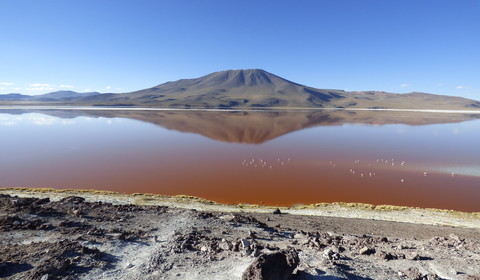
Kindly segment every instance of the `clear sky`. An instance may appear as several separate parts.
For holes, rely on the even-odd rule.
[[[27,94],[38,94],[65,89],[77,91],[128,92],[183,78],[194,78],[217,71],[231,69],[259,68],[293,81],[315,87],[351,90],[379,90],[393,92],[410,92],[415,91],[462,96],[480,100],[480,0],[341,0],[277,1],[247,0],[237,1],[215,0],[170,1],[148,0],[0,0],[0,94],[16,92]]]

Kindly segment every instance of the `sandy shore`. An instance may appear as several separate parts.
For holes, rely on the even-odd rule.
[[[35,189],[0,189],[0,278],[11,279],[287,279],[480,279],[480,213],[465,213],[442,210],[356,204],[320,204],[279,209],[252,205],[224,205],[192,197],[181,196],[173,197],[140,194],[130,195],[107,192]]]

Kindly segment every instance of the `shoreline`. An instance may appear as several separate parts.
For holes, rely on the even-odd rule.
[[[316,279],[437,280],[480,280],[480,266],[479,213],[464,213],[445,210],[420,209],[354,204],[315,204],[310,210],[307,206],[286,208],[266,207],[251,205],[224,205],[191,196],[166,196],[142,194],[129,195],[104,191],[37,189],[0,189],[0,278],[10,280],[130,279],[135,280],[178,279],[246,280],[275,279],[307,280]],[[271,278],[259,278],[259,275],[278,275]]]
[[[151,206],[162,206],[186,209],[194,209],[198,211],[207,211],[241,213],[271,213],[276,209],[280,209],[283,213],[295,215],[318,216],[341,218],[350,218],[386,221],[427,225],[444,226],[480,229],[480,212],[463,212],[454,210],[387,205],[376,205],[361,203],[346,203],[342,202],[326,203],[317,203],[305,205],[297,205],[289,207],[248,204],[240,204],[232,205],[219,203],[194,196],[182,195],[171,196],[158,194],[138,193],[129,194],[110,191],[74,189],[30,188],[0,188],[0,194],[4,194],[23,197],[49,198],[54,201],[71,196],[80,196],[91,202],[103,202],[121,205],[129,204]]]
[[[264,107],[256,109],[252,108],[225,109],[215,108],[167,108],[145,107],[133,107],[97,106],[53,106],[31,105],[0,105],[0,110],[4,109],[7,110],[16,110],[20,109],[29,110],[77,110],[100,111],[214,111],[212,112],[220,111],[231,112],[254,111],[286,111],[290,110],[295,111],[299,110],[312,111],[333,111],[337,110],[342,111],[374,111],[397,112],[437,113],[456,114],[480,114],[480,110],[456,110],[440,109],[442,110],[434,109],[409,109],[401,108],[397,109],[393,108],[351,108],[347,107],[343,108],[328,107],[324,108],[294,107]]]

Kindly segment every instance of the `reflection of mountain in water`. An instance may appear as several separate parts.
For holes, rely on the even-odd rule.
[[[421,125],[445,123],[455,123],[480,118],[480,115],[472,114],[458,114],[411,112],[362,111],[339,110],[335,111],[234,111],[207,111],[187,110],[183,111],[129,110],[104,110],[25,110],[0,110],[0,113],[19,114],[36,112],[62,118],[72,118],[81,116],[113,118],[128,118],[156,124],[165,128],[179,131],[199,134],[214,140],[237,143],[259,144],[289,133],[309,127],[320,126],[331,126],[347,124],[364,124],[375,125],[394,124]]]

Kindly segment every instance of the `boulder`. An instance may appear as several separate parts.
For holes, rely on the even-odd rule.
[[[264,253],[257,257],[253,262],[244,272],[242,276],[242,280],[288,280],[299,263],[299,259],[298,254],[295,249],[290,249],[288,250],[282,250],[274,253],[268,254]]]

